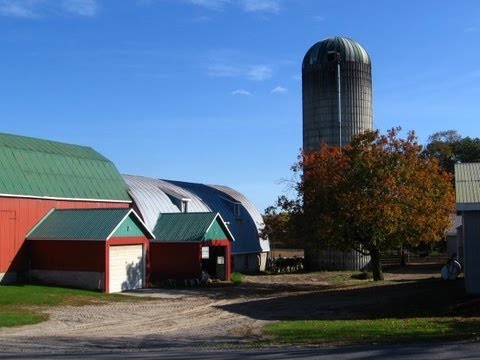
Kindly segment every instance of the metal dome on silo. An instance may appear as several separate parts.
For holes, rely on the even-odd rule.
[[[343,145],[349,143],[354,136],[364,131],[373,130],[371,61],[367,52],[360,44],[351,39],[343,37],[331,37],[316,43],[307,51],[302,64],[303,125],[303,147],[305,151],[313,151],[319,149],[322,142],[332,145]]]

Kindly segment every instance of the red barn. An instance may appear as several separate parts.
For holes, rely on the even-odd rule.
[[[113,163],[92,148],[20,136],[0,133],[0,282],[11,282],[16,280],[19,275],[26,274],[28,269],[28,260],[25,245],[26,234],[52,209],[73,208],[93,209],[98,208],[129,208],[131,202],[126,185]]]
[[[109,293],[146,287],[147,257],[149,246],[149,240],[154,237],[147,229],[135,212],[131,209],[90,209],[58,210],[54,209],[44,217],[32,230],[27,236],[27,247],[29,255],[30,265],[29,275],[35,280],[54,284],[101,290]]]
[[[155,238],[150,245],[150,271],[152,283],[170,279],[180,280],[185,279],[202,279],[202,272],[208,273],[210,277],[222,280],[230,280],[231,270],[231,243],[234,239],[219,213],[204,212],[202,213],[168,213],[160,215],[153,231]]]

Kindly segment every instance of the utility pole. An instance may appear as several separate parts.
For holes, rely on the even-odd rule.
[[[329,51],[327,55],[328,61],[334,64],[336,63],[336,67],[337,69],[336,73],[337,77],[337,95],[338,115],[339,137],[339,147],[342,147],[342,122],[341,99],[341,65],[340,67],[341,60],[341,56],[340,52],[336,51]]]

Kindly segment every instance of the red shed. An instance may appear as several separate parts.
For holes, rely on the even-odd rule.
[[[229,281],[231,273],[231,241],[235,240],[219,213],[204,212],[202,213],[169,213],[160,215],[153,231],[155,238],[150,245],[150,270],[152,283],[170,279],[200,279],[203,271],[208,273],[210,277]]]
[[[29,230],[53,208],[128,208],[131,202],[126,185],[113,163],[91,148],[87,147],[0,133],[0,282],[11,282],[17,280],[17,274],[25,273],[29,267],[25,251],[24,240]]]
[[[147,229],[142,221],[132,209],[86,209],[58,210],[54,209],[44,217],[32,230],[27,236],[27,240],[30,266],[30,275],[32,279],[54,284],[101,290],[109,293],[145,287],[147,274],[147,256],[149,248],[149,240],[154,237]]]

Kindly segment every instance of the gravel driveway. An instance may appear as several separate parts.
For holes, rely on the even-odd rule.
[[[308,274],[247,277],[242,285],[183,290],[175,289],[150,289],[134,292],[130,296],[142,296],[146,299],[129,302],[115,302],[97,305],[77,306],[59,306],[48,309],[49,320],[39,324],[15,328],[0,329],[0,351],[25,350],[77,351],[96,349],[127,349],[195,347],[204,346],[221,348],[245,344],[260,339],[262,326],[271,321],[287,319],[318,319],[359,317],[378,312],[382,305],[394,301],[409,300],[413,294],[429,291],[430,287],[438,287],[438,275],[430,273],[404,275],[392,274],[388,276],[394,281],[376,288],[372,297],[372,288],[363,286],[364,281],[344,281],[329,283],[319,274]],[[419,278],[427,281],[420,284],[415,283]]]
[[[141,294],[154,299],[130,302],[117,302],[98,305],[54,307],[48,310],[49,320],[36,325],[14,328],[0,329],[0,351],[14,348],[27,350],[36,349],[73,349],[77,351],[83,347],[96,348],[142,348],[148,343],[158,347],[198,346],[202,344],[231,343],[238,344],[252,339],[254,333],[264,322],[240,315],[234,316],[227,311],[222,310],[222,306],[236,303],[242,300],[228,299],[221,299],[195,292],[174,290],[158,291],[152,290]]]

